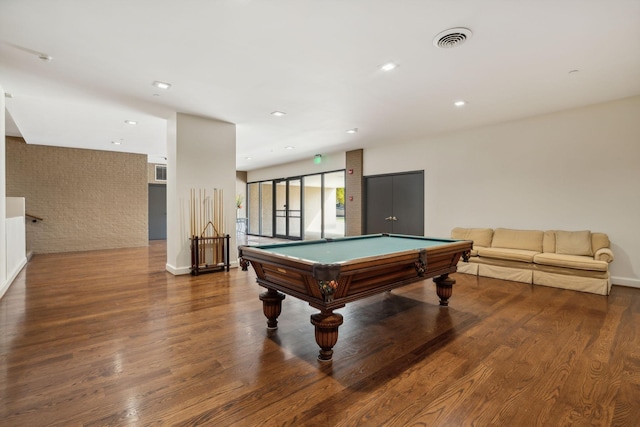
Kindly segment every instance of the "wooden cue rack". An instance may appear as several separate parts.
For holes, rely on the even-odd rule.
[[[212,193],[207,194],[206,190],[198,190],[192,189],[190,193],[189,215],[190,225],[191,273],[193,275],[218,271],[229,271],[230,265],[230,235],[224,232],[225,222],[223,204],[223,190],[214,188]]]
[[[224,236],[204,237],[193,236],[191,239],[191,274],[196,276],[202,273],[208,273],[218,271],[229,271],[230,266],[229,245],[230,237],[228,234]],[[222,262],[217,262],[220,258],[221,254],[223,257]],[[207,263],[211,260],[211,264]]]

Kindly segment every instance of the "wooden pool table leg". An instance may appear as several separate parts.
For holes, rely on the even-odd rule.
[[[338,338],[338,328],[343,322],[343,317],[341,314],[330,311],[322,311],[322,312],[311,315],[311,322],[315,327],[315,335],[316,341],[320,348],[318,360],[323,362],[332,360],[333,348],[336,343]]]
[[[277,329],[277,318],[281,313],[282,301],[285,297],[285,295],[273,289],[268,288],[267,292],[264,292],[259,295],[259,299],[263,302],[263,312],[267,319],[267,325],[268,329]]]
[[[449,274],[445,274],[435,278],[433,280],[436,284],[436,290],[437,294],[440,299],[440,306],[448,306],[448,299],[452,296],[452,291],[453,285],[457,282],[453,279],[449,278]]]

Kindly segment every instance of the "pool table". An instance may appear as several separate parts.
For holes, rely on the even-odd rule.
[[[473,241],[429,238],[418,236],[387,234],[373,234],[361,236],[239,247],[239,262],[242,269],[246,271],[250,263],[256,273],[258,284],[267,289],[258,297],[263,303],[263,312],[267,319],[267,328],[277,329],[277,320],[285,294],[301,299],[321,311],[311,316],[311,322],[315,327],[315,339],[320,348],[318,360],[330,362],[338,336],[338,328],[343,322],[343,316],[333,311],[353,301],[429,278],[433,278],[441,305],[447,306],[455,280],[448,278],[449,274],[456,271],[456,266],[461,257],[467,262]]]

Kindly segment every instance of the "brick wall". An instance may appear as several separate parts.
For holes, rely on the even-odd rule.
[[[25,144],[21,138],[6,137],[6,196],[26,197],[26,213],[44,218],[37,223],[27,222],[27,247],[35,253],[67,252],[126,247],[144,246],[148,245],[148,169],[146,155]]]

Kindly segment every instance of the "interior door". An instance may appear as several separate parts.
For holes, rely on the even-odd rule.
[[[166,185],[162,184],[149,184],[148,189],[148,222],[149,240],[166,240],[167,226],[167,208]]]
[[[274,223],[275,237],[298,240],[302,238],[302,193],[301,178],[297,177],[274,181]]]
[[[366,221],[366,234],[383,233],[393,233],[393,224],[392,220],[393,212],[393,181],[391,177],[387,176],[374,176],[365,178],[366,207],[365,209]]]
[[[398,234],[417,235],[424,236],[424,185],[423,172],[393,175],[393,186],[392,190],[393,198],[392,221],[393,233]]]
[[[365,177],[365,230],[366,234],[383,233],[391,233],[424,236],[424,175],[423,171]]]

